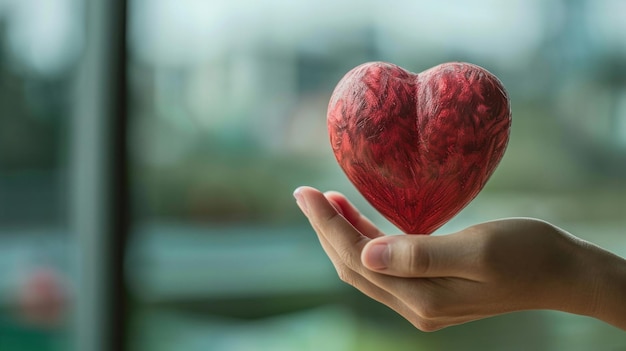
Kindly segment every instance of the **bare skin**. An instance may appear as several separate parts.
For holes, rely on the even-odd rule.
[[[322,193],[310,187],[299,187],[294,193],[298,204],[316,232],[322,246],[334,265],[340,278],[373,299],[388,306],[421,330],[432,331],[478,319],[521,310],[550,309],[594,317],[626,331],[626,260],[574,236],[555,226],[543,221],[527,218],[506,219],[478,224],[455,233],[441,236],[409,235],[386,235],[360,213],[342,194],[335,192]]]

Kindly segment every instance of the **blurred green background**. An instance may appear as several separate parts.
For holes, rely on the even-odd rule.
[[[396,314],[340,282],[290,193],[298,184],[342,191],[386,232],[398,232],[364,201],[338,168],[330,149],[325,125],[326,105],[336,83],[350,68],[367,61],[390,61],[416,73],[445,61],[468,61],[487,68],[502,80],[512,99],[513,121],[511,140],[504,159],[482,193],[468,207],[436,233],[441,235],[478,222],[509,216],[531,216],[550,221],[621,256],[626,256],[626,26],[626,2],[617,0],[411,1],[274,1],[130,0],[128,13],[129,165],[132,230],[126,260],[126,280],[129,290],[128,349],[134,351],[203,350],[251,351],[278,350],[553,350],[626,349],[624,332],[589,318],[545,310],[516,313],[428,333],[420,332]],[[73,107],[84,98],[72,86],[85,47],[83,0],[1,0],[0,5],[0,350],[66,350],[75,330],[71,321],[73,302],[78,295],[70,253],[77,245],[70,230],[70,142]]]

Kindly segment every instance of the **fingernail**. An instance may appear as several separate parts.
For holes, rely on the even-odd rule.
[[[297,204],[303,213],[308,216],[308,207],[306,202],[301,192],[301,188],[298,188],[294,191],[293,196],[295,197],[296,201]]]
[[[382,270],[388,267],[390,252],[389,248],[387,244],[374,244],[368,251],[365,257],[365,265],[369,268],[376,270]]]

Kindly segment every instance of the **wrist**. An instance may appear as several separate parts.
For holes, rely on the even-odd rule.
[[[605,250],[588,243],[583,244],[584,257],[579,262],[581,266],[577,287],[581,293],[578,297],[577,307],[571,312],[596,318],[626,331],[626,260]]]
[[[602,264],[598,273],[597,285],[595,289],[597,298],[596,304],[596,308],[592,316],[624,330],[626,330],[626,260],[622,258],[605,251],[603,256]]]

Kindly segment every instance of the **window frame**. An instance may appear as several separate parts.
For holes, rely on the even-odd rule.
[[[113,1],[84,1],[85,38],[82,58],[77,69],[73,113],[70,124],[71,134],[69,189],[70,193],[70,227],[77,246],[71,261],[76,272],[71,344],[75,350],[126,350],[127,328],[127,289],[124,277],[124,261],[130,221],[129,211],[127,129],[127,0]]]

